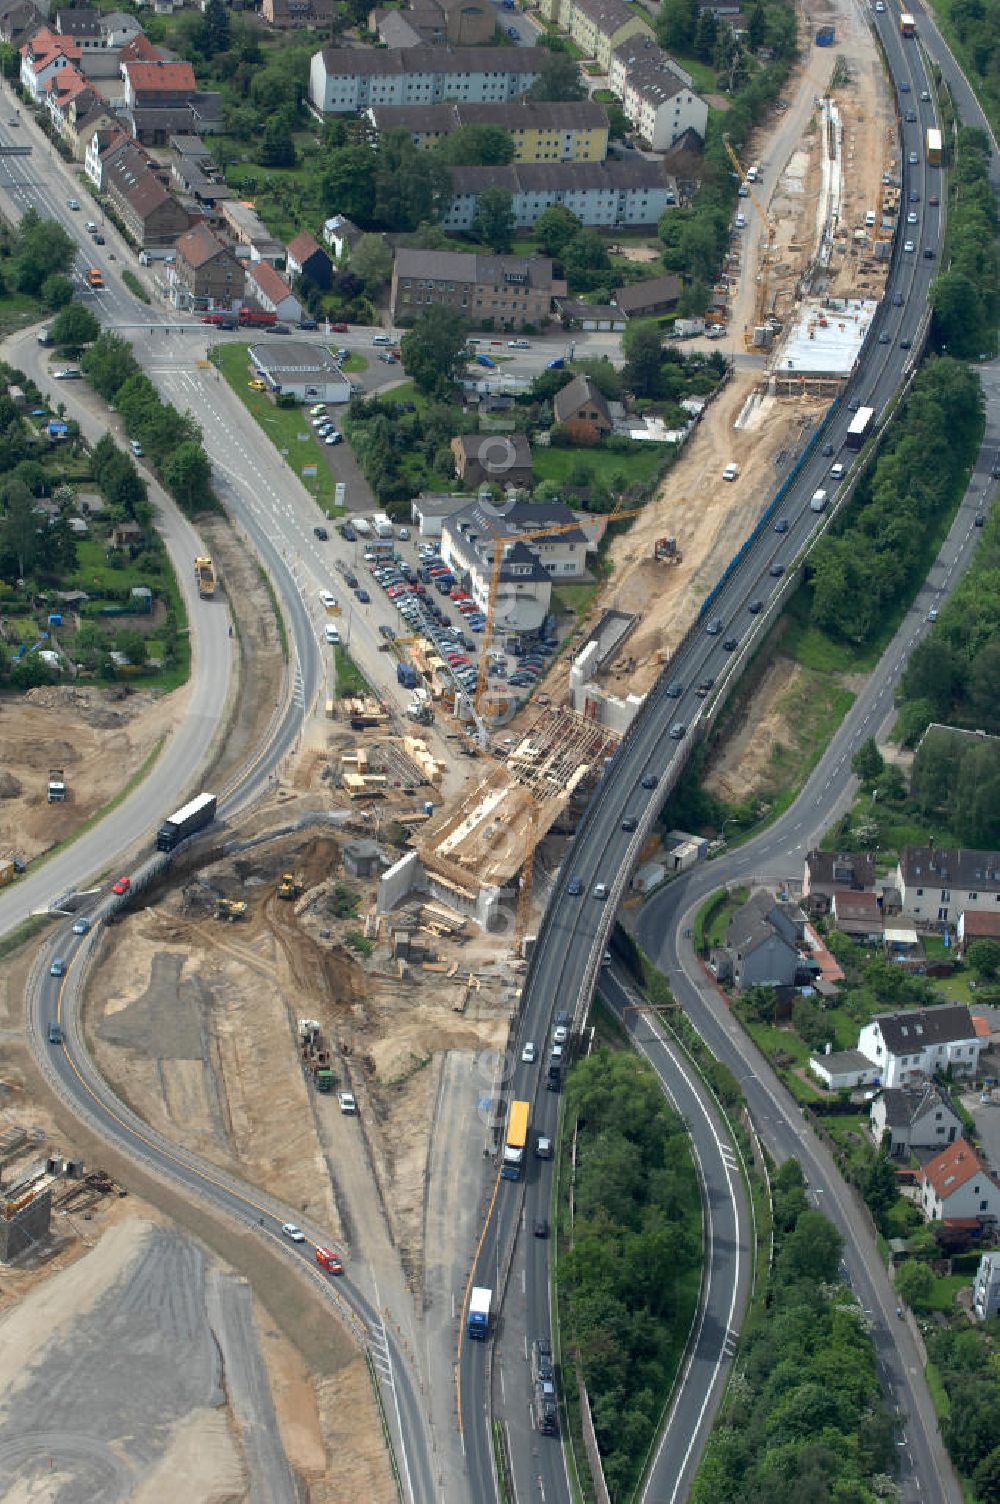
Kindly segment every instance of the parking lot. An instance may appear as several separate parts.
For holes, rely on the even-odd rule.
[[[428,639],[459,689],[471,697],[475,692],[486,627],[486,616],[441,559],[438,542],[420,538],[415,529],[394,526],[392,538],[359,537],[356,518],[339,525],[339,532],[355,548],[353,563],[339,562],[337,569],[358,602],[365,604],[375,592],[384,592],[399,617],[397,627],[380,626],[382,636],[392,639],[417,635]],[[497,635],[489,649],[489,686],[519,699],[526,698],[545,673],[556,646],[554,638],[513,638],[506,633]]]

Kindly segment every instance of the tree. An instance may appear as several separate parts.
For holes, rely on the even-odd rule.
[[[1000,971],[1000,943],[987,939],[983,939],[975,942],[967,949],[966,960],[980,980],[994,980]]]
[[[820,1212],[806,1211],[799,1216],[795,1227],[787,1236],[781,1253],[781,1264],[793,1278],[831,1282],[836,1278],[842,1249],[842,1239],[836,1228]]]
[[[994,638],[983,645],[973,658],[968,677],[968,697],[977,727],[994,730],[1000,726],[1000,638]]]
[[[229,46],[229,13],[222,0],[207,0],[202,22],[200,40],[200,49],[205,58],[213,58],[217,53],[226,51]]]
[[[324,208],[331,213],[339,213],[363,226],[371,223],[375,204],[375,153],[367,146],[349,146],[333,152],[328,156],[321,177],[321,195]]]
[[[611,265],[604,242],[594,229],[580,229],[564,246],[562,254],[563,267],[567,277],[579,279],[581,274],[598,271],[607,271]]]
[[[180,445],[167,460],[164,467],[164,479],[167,486],[183,509],[190,514],[215,503],[212,481],[211,465],[203,448],[199,443],[189,441]]]
[[[466,349],[466,323],[456,311],[443,307],[431,307],[403,337],[401,344],[402,361],[406,372],[424,393],[447,395],[463,362]]]
[[[410,231],[423,222],[439,219],[452,193],[451,171],[435,152],[426,152],[417,148],[407,130],[390,130],[381,135],[376,156],[374,221],[387,231]]]
[[[362,282],[366,293],[370,296],[374,296],[384,284],[388,282],[392,273],[392,253],[385,241],[380,235],[366,234],[361,237],[351,251],[351,270]]]
[[[18,560],[18,578],[24,579],[33,566],[38,555],[39,543],[39,515],[36,511],[34,499],[26,486],[20,481],[8,480],[3,487],[2,496],[4,515],[2,529],[3,547]]]
[[[973,1478],[976,1499],[982,1504],[1000,1504],[1000,1447],[996,1447],[977,1464]]]
[[[60,310],[51,326],[51,336],[56,345],[65,348],[78,348],[97,339],[100,332],[100,325],[95,315],[88,309],[79,304],[73,303]]]
[[[128,379],[140,371],[129,343],[114,333],[104,332],[84,354],[81,360],[81,367],[95,389],[106,401],[111,401]]]
[[[898,1196],[898,1188],[895,1167],[884,1149],[870,1155],[867,1162],[857,1175],[858,1187],[868,1206],[877,1225],[884,1231],[888,1215]]]
[[[14,244],[15,278],[18,290],[36,297],[46,279],[54,273],[67,274],[71,269],[77,250],[76,243],[56,222],[42,219],[34,209],[29,209],[21,216]]]
[[[266,125],[259,152],[259,160],[262,166],[277,168],[295,167],[296,153],[291,131],[286,123],[280,119],[270,119]]]
[[[479,196],[476,215],[470,228],[470,233],[497,253],[507,253],[511,249],[514,229],[513,202],[511,192],[502,188],[486,188]]]
[[[657,39],[667,51],[690,53],[693,47],[699,18],[699,7],[696,0],[662,0],[655,27]]]
[[[982,300],[972,279],[961,271],[950,270],[935,278],[930,290],[930,299],[933,312],[933,331],[936,344],[939,349],[945,346],[951,354],[960,357],[975,357],[979,352],[984,313]]]
[[[544,210],[538,218],[533,228],[533,233],[539,248],[544,254],[555,259],[559,259],[564,248],[583,227],[582,222],[575,214],[561,205],[555,205]]]
[[[514,141],[510,131],[500,126],[490,125],[473,125],[460,128],[445,136],[436,148],[437,155],[446,163],[453,166],[504,165],[512,162],[515,152]]]
[[[586,97],[586,92],[575,63],[568,53],[555,51],[540,64],[538,75],[528,90],[528,98],[541,101],[577,101]]]
[[[851,758],[851,770],[862,783],[868,785],[874,784],[884,770],[885,764],[873,737],[868,737],[857,749]]]
[[[635,321],[628,324],[622,338],[622,349],[627,358],[623,373],[625,384],[637,396],[655,398],[660,394],[661,386],[662,346],[661,332],[656,324],[650,321]]]
[[[41,286],[39,295],[45,307],[51,311],[57,311],[70,303],[73,296],[73,285],[70,279],[62,273],[51,273],[44,281]]]

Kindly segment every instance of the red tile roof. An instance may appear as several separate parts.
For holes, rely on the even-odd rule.
[[[981,1173],[992,1180],[989,1169],[976,1152],[963,1138],[959,1138],[925,1165],[920,1173],[920,1178],[930,1184],[938,1197],[943,1200]]]
[[[196,92],[196,83],[193,66],[186,62],[141,61],[125,63],[124,71],[134,91]]]
[[[990,1038],[992,1034],[992,1030],[988,1020],[983,1016],[972,1014],[972,1022],[975,1033],[978,1038]]]
[[[301,231],[288,244],[287,249],[289,256],[301,266],[305,264],[314,254],[322,249],[313,236],[308,231]]]
[[[203,223],[199,223],[179,237],[175,243],[175,249],[178,256],[183,258],[192,268],[199,268],[227,249]]]
[[[963,933],[966,943],[972,938],[1000,938],[1000,913],[994,912],[980,912],[969,910],[964,910],[962,915]]]
[[[249,274],[251,278],[270,301],[276,305],[280,304],[283,300],[291,294],[291,290],[286,282],[274,268],[268,262],[259,262],[249,267]]]
[[[149,39],[145,34],[140,32],[123,46],[119,54],[120,62],[144,61],[153,62],[162,60],[162,55],[159,50]]]

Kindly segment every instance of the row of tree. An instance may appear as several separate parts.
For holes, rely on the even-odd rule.
[[[959,357],[976,359],[993,337],[1000,314],[1000,255],[997,242],[998,212],[989,174],[991,156],[989,140],[982,131],[960,129],[957,136],[950,175],[951,199],[948,221],[949,269],[933,281],[930,296],[933,313],[933,333],[937,347]]]
[[[775,1250],[765,1316],[746,1335],[725,1410],[714,1431],[692,1491],[693,1504],[792,1504],[866,1500],[887,1495],[895,1467],[894,1420],[883,1403],[874,1350],[863,1312],[839,1278],[841,1239],[835,1227],[820,1213],[810,1209],[804,1177],[796,1160],[787,1160],[772,1177]]]
[[[572,1366],[578,1359],[585,1380],[602,1463],[612,1501],[626,1500],[638,1482],[678,1370],[698,1296],[703,1255],[699,1190],[684,1123],[667,1104],[653,1070],[635,1055],[601,1050],[576,1066],[567,1081],[565,1122],[576,1132],[572,1218],[560,1207],[560,1224],[566,1219],[566,1238],[556,1270],[566,1388],[572,1385]]]
[[[917,377],[902,410],[895,421],[875,465],[858,486],[851,503],[833,529],[812,549],[807,568],[811,620],[830,635],[858,644],[871,640],[886,613],[910,597],[924,570],[928,539],[956,503],[979,442],[983,419],[983,399],[975,372],[948,356],[928,360]]]

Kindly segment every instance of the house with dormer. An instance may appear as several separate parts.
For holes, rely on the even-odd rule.
[[[896,867],[895,885],[900,896],[902,913],[912,921],[935,925],[957,925],[960,915],[967,912],[1000,913],[1000,853],[969,848],[944,848],[932,844],[922,847],[905,847]]]
[[[44,100],[49,84],[58,72],[67,68],[76,67],[81,61],[82,50],[72,38],[60,36],[48,28],[43,28],[20,48],[20,80],[22,88],[35,105],[41,104]]]
[[[989,1043],[989,1036],[979,1032],[967,1006],[956,1003],[925,1008],[878,1014],[860,1031],[858,1050],[878,1067],[882,1087],[895,1088],[918,1084],[950,1069],[955,1074],[968,1076],[976,1074],[980,1056]]]
[[[918,1176],[921,1208],[928,1221],[954,1222],[974,1220],[983,1223],[994,1223],[1000,1213],[1000,1185],[992,1172],[976,1151],[961,1137],[925,1165]]]
[[[895,1159],[906,1159],[915,1151],[939,1151],[953,1144],[962,1134],[962,1121],[956,1108],[947,1094],[938,1084],[928,1081],[914,1088],[888,1088],[880,1091],[872,1103],[870,1113],[870,1126],[874,1142]]]

